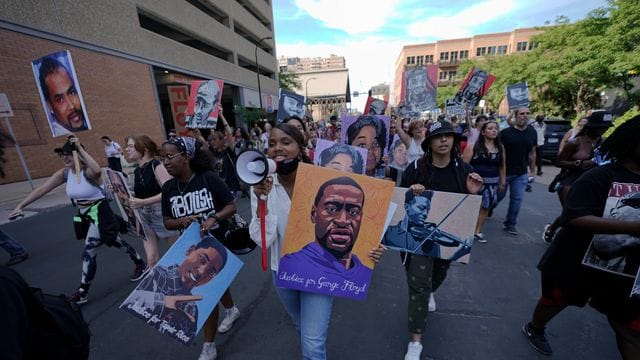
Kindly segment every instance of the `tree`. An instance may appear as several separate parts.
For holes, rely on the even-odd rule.
[[[295,91],[296,88],[300,88],[301,84],[297,73],[291,72],[279,72],[279,88],[290,91]]]

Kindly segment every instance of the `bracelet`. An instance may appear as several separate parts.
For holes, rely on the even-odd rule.
[[[575,166],[578,167],[580,167],[582,162],[582,160],[576,160],[575,162]]]

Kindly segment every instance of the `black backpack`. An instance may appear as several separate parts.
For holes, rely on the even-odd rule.
[[[68,301],[65,295],[52,295],[43,293],[41,289],[29,287],[18,273],[6,267],[0,267],[0,288],[4,291],[6,286],[17,290],[25,307],[25,318],[21,319],[27,324],[26,339],[22,359],[69,360],[83,360],[88,359],[90,346],[90,330],[79,307],[74,303]],[[19,336],[16,332],[7,336]],[[0,304],[0,311],[4,308],[4,304]]]

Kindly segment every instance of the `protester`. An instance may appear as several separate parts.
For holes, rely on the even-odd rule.
[[[190,137],[179,137],[169,140],[162,145],[162,161],[168,172],[174,178],[166,182],[162,189],[162,212],[165,227],[170,230],[185,230],[192,222],[200,221],[202,232],[209,232],[218,239],[223,239],[225,232],[223,221],[232,217],[236,211],[236,206],[231,192],[223,180],[213,173],[211,160],[207,154],[202,148],[203,144]],[[218,306],[216,306],[203,325],[204,333],[204,343],[199,360],[213,360],[218,356],[215,344],[216,329],[218,320]],[[232,299],[230,289],[226,290],[221,299],[221,303],[226,307],[226,315],[220,325],[222,332],[228,331],[240,314]]]
[[[257,215],[252,218],[250,225],[250,233],[253,240],[261,246],[260,223],[260,218],[257,212],[258,202],[258,197],[267,196],[267,212],[265,220],[267,246],[270,248],[270,267],[272,271],[274,284],[282,251],[283,241],[291,206],[291,196],[295,182],[296,172],[299,162],[312,163],[304,151],[305,144],[302,134],[293,126],[289,124],[278,124],[272,129],[269,139],[269,145],[268,156],[280,164],[274,176],[253,187],[251,198],[252,213]],[[325,343],[332,311],[333,298],[326,295],[276,287],[276,292],[296,327],[300,336],[302,355],[302,359],[326,359],[326,350]],[[368,255],[374,262],[378,262],[382,252],[382,248],[377,248],[370,251]]]
[[[489,120],[486,115],[482,114],[476,117],[475,122],[475,127],[473,127],[468,131],[469,133],[467,140],[469,144],[475,144],[477,141],[480,134],[480,130],[481,130],[483,125]]]
[[[407,161],[410,163],[420,158],[424,153],[420,146],[425,138],[425,128],[423,123],[421,120],[415,119],[409,123],[408,131],[405,132],[400,120],[396,120],[396,130],[399,137],[407,149]]]
[[[542,149],[544,145],[545,141],[546,124],[544,123],[544,119],[545,119],[544,115],[538,114],[535,119],[535,121],[530,124],[532,128],[536,131],[537,138],[536,151],[536,163],[535,165],[537,169],[536,175],[539,176],[543,175],[542,168]]]
[[[161,206],[162,185],[172,178],[157,158],[159,150],[155,142],[145,135],[133,135],[126,138],[126,156],[128,161],[138,163],[134,173],[134,195],[128,202],[133,209],[140,209],[140,222],[143,229],[144,239],[143,243],[149,268],[153,268],[159,260],[158,240],[163,237],[171,245],[176,241],[178,233],[174,231],[169,231],[164,227]]]
[[[516,236],[518,232],[516,228],[517,217],[521,207],[529,177],[533,177],[535,173],[536,151],[537,136],[535,130],[528,125],[530,112],[527,107],[521,107],[516,110],[515,115],[515,119],[510,127],[500,132],[500,141],[504,146],[506,158],[506,183],[509,190],[509,205],[505,222],[504,223],[504,229],[508,234]],[[506,196],[506,189],[498,194],[498,203]],[[531,167],[529,173],[527,173],[527,167]]]
[[[234,136],[234,151],[236,156],[237,156],[243,151],[249,148],[250,146],[250,140],[248,135],[242,128],[238,127],[235,131]]]
[[[262,147],[261,149],[265,154],[267,151],[269,134],[272,127],[270,123],[266,122],[264,124],[264,131],[260,136],[261,145]]]
[[[107,136],[102,136],[101,139],[104,145],[104,149],[108,160],[108,166],[111,170],[122,172],[122,165],[121,167],[120,157],[123,153],[121,146],[117,143],[113,141]]]
[[[602,141],[602,136],[608,128],[612,126],[611,117],[611,113],[603,111],[595,111],[587,118],[587,122],[575,138],[567,143],[556,159],[555,165],[562,169],[561,174],[558,175],[558,188],[557,192],[560,203],[563,206],[572,184],[585,172],[589,169],[598,165],[593,161],[594,151]],[[560,216],[551,223],[545,226],[542,237],[546,243],[550,243],[558,228],[560,223]],[[605,122],[605,118],[610,119]]]
[[[497,205],[497,197],[498,192],[504,191],[506,184],[505,150],[498,136],[498,124],[494,121],[484,122],[480,130],[480,136],[477,142],[469,144],[465,150],[463,156],[464,161],[473,167],[474,171],[478,173],[483,178],[484,184],[484,188],[481,193],[482,197],[482,202],[476,226],[474,239],[482,244],[487,242],[482,231],[483,227],[488,215],[489,210]]]
[[[587,122],[588,121],[586,116],[581,118],[580,118],[574,127],[565,133],[559,145],[559,148],[558,153],[560,153],[563,149],[565,145],[576,137],[577,135],[582,129]]]
[[[209,137],[209,149],[211,152],[213,159],[212,161],[214,173],[219,177],[224,180],[226,184],[229,188],[234,198],[240,193],[240,183],[235,173],[235,155],[232,149],[226,146],[224,139],[224,135],[218,131],[213,131]]]
[[[305,122],[300,118],[294,115],[295,116],[291,116],[284,119],[283,122],[286,123],[290,124],[294,126],[303,134],[305,142],[306,143],[308,142],[309,136]]]
[[[640,302],[629,297],[635,279],[599,270],[582,265],[582,260],[594,234],[627,234],[637,238],[640,234],[640,222],[602,217],[613,182],[622,183],[637,188],[640,184],[640,144],[637,140],[640,136],[640,116],[636,116],[618,127],[604,142],[601,147],[603,153],[613,159],[612,163],[596,167],[586,172],[574,182],[567,196],[560,222],[562,228],[547,249],[537,267],[541,272],[541,284],[542,294],[535,308],[531,321],[523,326],[523,331],[531,346],[545,355],[552,355],[552,349],[546,338],[545,327],[556,315],[569,306],[583,307],[588,302],[596,309],[606,315],[610,326],[616,335],[617,344],[623,360],[640,359]],[[635,274],[638,269],[637,261],[633,270]]]
[[[401,187],[408,187],[412,189],[415,195],[419,195],[426,190],[430,190],[469,194],[477,194],[482,185],[482,178],[472,170],[470,166],[459,159],[459,152],[458,143],[461,135],[446,121],[437,121],[430,127],[427,137],[421,145],[424,152],[423,157],[409,164],[405,170],[402,178]],[[426,324],[427,311],[431,308],[435,311],[435,301],[433,294],[443,282],[446,276],[451,261],[442,259],[406,253],[402,253],[405,267],[407,283],[409,290],[408,317],[408,329],[411,337],[404,360],[418,360],[423,347],[421,343],[422,333]]]
[[[70,135],[68,141],[60,148],[54,150],[63,159],[64,167],[57,171],[44,183],[35,189],[20,202],[9,216],[11,218],[20,216],[24,208],[45,195],[58,186],[66,183],[66,193],[78,207],[78,212],[74,217],[74,223],[77,239],[84,239],[83,259],[81,281],[78,290],[69,296],[69,300],[79,304],[87,303],[90,285],[95,275],[97,267],[96,259],[98,248],[104,244],[123,250],[131,259],[135,265],[134,271],[130,278],[132,282],[142,278],[148,269],[136,250],[119,237],[120,224],[105,198],[105,190],[103,184],[102,170],[99,165],[80,143],[79,138]],[[76,173],[73,154],[76,150],[79,161],[80,173]]]

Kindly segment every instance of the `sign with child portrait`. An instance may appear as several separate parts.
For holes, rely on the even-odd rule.
[[[374,263],[368,256],[368,252],[378,246],[382,235],[393,190],[392,182],[361,175],[347,173],[327,168],[303,164],[298,167],[292,198],[291,209],[286,230],[276,282],[277,286],[303,291],[359,300],[364,300],[367,295]]]

